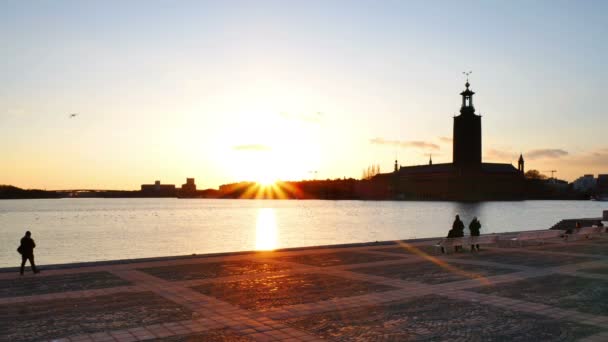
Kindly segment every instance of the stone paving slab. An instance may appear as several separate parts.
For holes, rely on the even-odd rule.
[[[143,341],[156,342],[195,342],[199,341],[212,342],[246,342],[255,341],[254,339],[249,337],[240,335],[228,329],[217,329],[200,333],[192,334],[181,335],[177,335],[166,337],[161,338],[147,339]]]
[[[37,275],[20,276],[10,268],[0,273],[0,341],[124,342],[139,341],[348,341],[352,340],[391,341],[413,340],[444,341],[605,341],[608,336],[608,260],[605,253],[608,238],[606,234],[592,239],[542,246],[537,242],[516,247],[486,247],[479,253],[464,252],[439,255],[432,245],[438,240],[431,239],[412,242],[378,243],[257,253],[239,253],[125,261],[73,266],[60,266]]]
[[[552,254],[545,254],[533,252],[515,251],[498,251],[495,250],[484,253],[483,251],[479,253],[462,253],[459,258],[488,261],[497,263],[508,264],[521,265],[540,268],[545,267],[550,267],[562,265],[580,263],[595,260],[594,258]]]
[[[579,270],[579,272],[589,273],[598,274],[608,275],[608,266],[601,266],[603,267],[588,268],[584,268]]]
[[[28,341],[39,341],[45,339],[64,337],[74,335],[95,333],[144,325],[182,320],[191,318],[192,312],[151,292],[142,292],[138,293],[120,293],[90,298],[62,299],[44,301],[22,305],[0,305],[0,330],[3,340],[15,342]]]
[[[536,303],[541,303],[567,309],[574,309],[583,312],[599,315],[608,315],[608,281],[604,280],[585,278],[568,275],[553,274],[545,276],[518,281],[516,282],[471,289],[473,291],[523,300]]]
[[[390,256],[366,253],[348,252],[338,252],[336,253],[308,254],[302,255],[287,256],[275,258],[276,260],[281,261],[299,263],[313,266],[324,267],[374,262],[378,261],[395,260],[402,259],[397,256]]]
[[[373,275],[399,279],[409,281],[416,281],[431,284],[438,284],[468,279],[481,278],[487,276],[504,274],[516,272],[516,270],[511,269],[469,264],[434,263],[429,261],[422,261],[417,263],[409,263],[401,265],[392,265],[380,267],[367,267],[351,269],[349,271],[363,273]]]
[[[404,245],[396,247],[380,248],[369,249],[372,251],[391,253],[412,255],[416,255],[421,253],[425,254],[430,255],[440,256],[441,254],[439,249],[430,245],[421,246],[417,245]]]
[[[192,288],[203,294],[211,296],[249,310],[266,310],[277,307],[328,300],[334,298],[355,296],[375,292],[388,291],[396,288],[389,286],[364,282],[323,274],[300,274],[298,275],[286,275],[268,276],[256,279],[250,279],[238,282],[214,283],[197,286]]]
[[[139,269],[141,271],[168,281],[177,281],[214,278],[226,276],[239,275],[262,274],[272,273],[290,269],[290,267],[269,263],[246,260],[238,261],[216,262],[155,267]]]
[[[38,275],[30,277],[22,277],[10,279],[0,279],[0,298],[37,295],[52,293],[74,291],[97,289],[131,285],[131,283],[107,272],[93,272],[89,273],[58,275],[46,276]]]
[[[548,251],[563,252],[594,255],[604,256],[608,256],[608,244],[575,244],[565,243],[558,246],[544,246],[539,248],[539,249]]]
[[[285,323],[312,333],[323,338],[344,341],[528,341],[532,340],[547,341],[571,341],[602,332],[600,328],[550,318],[482,305],[476,303],[430,295],[407,301],[401,301],[383,305],[336,311],[288,319]]]

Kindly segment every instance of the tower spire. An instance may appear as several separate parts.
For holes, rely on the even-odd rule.
[[[462,74],[464,74],[466,77],[466,82],[465,84],[468,89],[469,83],[469,75],[472,74],[472,71],[463,71]]]
[[[454,117],[453,150],[453,164],[480,167],[482,162],[481,153],[482,142],[481,139],[481,117],[475,113],[475,109],[473,105],[473,96],[475,93],[470,88],[469,77],[472,71],[462,72],[467,78],[465,85],[466,89],[459,94],[462,96],[462,104],[460,110],[460,115]]]
[[[475,114],[475,109],[473,105],[473,96],[475,93],[471,90],[469,89],[470,85],[469,80],[469,76],[472,72],[473,71],[470,71],[466,72],[462,72],[466,77],[466,81],[465,85],[466,89],[460,94],[462,97],[462,102],[461,111],[460,109],[461,114]]]
[[[524,161],[523,156],[520,152],[520,156],[518,160],[518,171],[522,173],[523,175],[524,171]]]

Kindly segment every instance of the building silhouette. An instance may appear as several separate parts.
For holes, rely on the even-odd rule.
[[[181,187],[178,192],[178,197],[183,198],[193,198],[200,197],[200,195],[197,189],[194,178],[186,178],[186,183],[182,184]]]
[[[143,196],[156,197],[172,197],[176,196],[176,188],[174,184],[161,184],[161,180],[156,180],[154,184],[141,184],[141,193]]]
[[[196,187],[195,180],[194,178],[187,178],[185,184],[182,184],[181,189],[182,192],[189,193],[195,193],[197,189]]]
[[[453,164],[463,167],[478,167],[482,162],[481,116],[476,114],[473,104],[473,96],[475,93],[469,89],[470,83],[467,81],[465,85],[467,89],[459,94],[462,96],[462,105],[460,111],[460,115],[454,117],[453,128]]]
[[[376,175],[373,179],[374,197],[383,198],[406,199],[472,200],[509,200],[523,199],[525,183],[524,174],[524,158],[520,155],[517,170],[512,164],[494,163],[482,163],[482,136],[481,115],[476,114],[473,104],[473,97],[475,93],[470,88],[470,84],[467,79],[464,91],[460,93],[462,100],[460,115],[453,117],[453,162],[434,164],[430,157],[428,165],[399,166],[396,160],[394,172]]]
[[[605,199],[608,197],[608,174],[599,174],[597,178],[596,185],[596,190],[598,197],[602,197],[600,198]]]

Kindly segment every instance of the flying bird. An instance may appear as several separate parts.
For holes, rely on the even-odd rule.
[[[69,113],[69,118],[74,118],[79,114],[77,113],[71,113],[70,115]]]

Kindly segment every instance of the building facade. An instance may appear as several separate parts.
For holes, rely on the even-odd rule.
[[[596,188],[596,184],[597,182],[593,174],[587,174],[583,176],[578,178],[574,181],[572,183],[573,190],[580,192],[586,192],[590,193],[595,192]]]
[[[174,184],[161,184],[161,181],[157,180],[154,184],[141,184],[141,193],[143,196],[158,197],[172,197],[176,196],[176,188]]]

